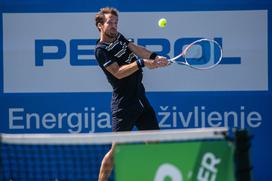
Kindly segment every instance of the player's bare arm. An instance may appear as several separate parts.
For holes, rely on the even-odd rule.
[[[138,56],[144,59],[145,66],[151,69],[159,67],[163,67],[168,65],[169,63],[167,59],[165,57],[157,55],[154,60],[150,60],[150,57],[153,52],[150,51],[144,47],[137,45],[133,44],[135,43],[130,42],[128,45],[128,46],[130,49],[132,51]]]
[[[108,71],[118,79],[121,79],[130,75],[137,71],[139,68],[136,62],[132,62],[132,63],[126,65],[120,66],[115,62],[116,63],[113,63],[105,69]]]
[[[135,45],[136,44],[130,43],[128,44],[129,48],[138,56],[144,58],[143,60],[144,66],[145,66],[150,69],[152,69],[165,66],[168,65],[168,62],[165,57],[161,56],[156,56],[155,60],[153,60],[149,59],[149,58],[152,53],[152,52],[143,47]],[[138,66],[137,62],[132,62],[131,64],[119,66],[116,62],[112,64],[106,68],[107,70],[108,71],[118,79],[121,79],[130,75],[139,70],[139,66]]]
[[[108,71],[118,79],[121,79],[126,77],[132,74],[138,70],[139,70],[139,67],[136,61],[129,64],[120,66],[116,63],[116,62],[107,67],[106,70]],[[165,66],[167,66],[160,62],[162,62],[164,61],[164,57],[161,58],[161,56],[157,56],[156,59],[157,60],[143,59],[144,65],[145,66],[150,69],[152,69]],[[162,61],[159,60],[162,59]]]

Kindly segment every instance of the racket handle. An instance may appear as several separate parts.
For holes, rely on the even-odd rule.
[[[168,59],[169,64],[175,63],[175,61],[171,59]]]

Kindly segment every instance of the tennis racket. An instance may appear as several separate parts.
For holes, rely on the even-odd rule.
[[[216,41],[211,39],[203,38],[204,39],[199,39],[189,44],[184,48],[180,54],[168,60],[171,64],[172,63],[189,66],[189,67],[200,70],[206,70],[214,68],[219,65],[222,59],[223,53],[221,45]]]

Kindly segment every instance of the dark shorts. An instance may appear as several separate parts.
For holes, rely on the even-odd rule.
[[[159,127],[155,112],[147,100],[146,100],[143,105],[145,105],[142,107],[136,106],[132,108],[126,109],[122,109],[118,112],[114,112],[112,116],[112,130],[113,132],[122,131],[131,131],[134,127],[135,125],[138,130],[157,130],[160,128]]]

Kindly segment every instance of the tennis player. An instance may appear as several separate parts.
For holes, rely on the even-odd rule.
[[[100,34],[100,38],[97,43],[95,51],[96,58],[100,67],[101,67],[113,89],[111,104],[112,118],[112,129],[114,132],[121,131],[131,131],[135,125],[140,130],[155,130],[159,129],[157,119],[154,111],[145,94],[145,89],[142,83],[142,68],[146,67],[150,69],[167,66],[168,62],[166,58],[148,50],[129,41],[117,30],[118,20],[118,9],[106,7],[101,9],[96,15],[95,22]],[[113,151],[115,146],[113,143],[113,146],[103,159],[101,164],[99,176],[99,181],[106,181],[110,175],[113,165]]]

